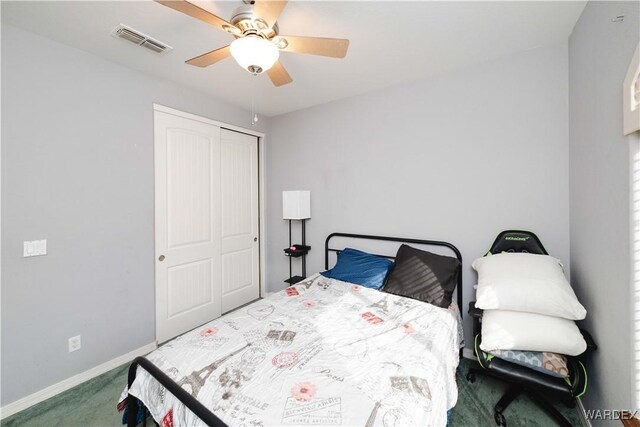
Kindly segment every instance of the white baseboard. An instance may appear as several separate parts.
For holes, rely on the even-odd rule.
[[[591,421],[586,418],[586,412],[584,407],[580,398],[576,398],[577,403],[577,407],[578,407],[581,420],[584,427],[592,427],[591,423],[589,422]]]
[[[131,361],[136,357],[145,355],[157,348],[157,344],[154,342],[149,344],[106,362],[93,368],[45,388],[41,390],[4,406],[0,408],[0,419],[3,419],[30,407],[78,385],[113,369],[121,365]]]

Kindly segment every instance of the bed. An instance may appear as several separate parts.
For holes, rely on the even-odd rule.
[[[128,426],[136,426],[139,408],[147,411],[160,426],[181,426],[354,425],[371,426],[446,425],[448,412],[457,401],[456,370],[462,345],[461,306],[461,273],[457,277],[456,302],[445,308],[316,274],[294,285],[177,337],[143,358],[137,358],[130,367],[128,386],[121,397],[121,409],[126,404]],[[454,245],[446,242],[340,233],[332,233],[325,242],[325,263],[327,269],[331,253],[340,253],[344,248],[330,246],[333,238],[390,242],[442,248],[452,252],[461,264],[461,255]]]

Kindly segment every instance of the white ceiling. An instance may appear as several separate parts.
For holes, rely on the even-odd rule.
[[[278,21],[281,34],[345,38],[351,39],[346,59],[338,59],[288,53],[281,53],[281,60],[295,82],[275,89],[266,75],[254,77],[239,67],[232,58],[204,69],[184,64],[185,60],[230,43],[234,39],[229,34],[152,1],[2,1],[2,21],[92,53],[128,67],[200,90],[226,102],[249,109],[253,92],[259,113],[273,116],[405,82],[423,79],[432,75],[540,46],[566,41],[587,1],[438,2],[362,1],[290,1]],[[174,50],[165,56],[159,56],[127,42],[110,36],[112,29],[121,22],[172,46]],[[230,19],[232,10],[243,3],[239,0],[194,2],[225,19]]]

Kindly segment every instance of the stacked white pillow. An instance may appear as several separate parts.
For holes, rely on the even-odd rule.
[[[471,265],[478,273],[478,279],[476,307],[484,310],[482,325],[482,342],[480,347],[483,351],[500,350],[543,351],[576,356],[586,351],[586,344],[574,321],[584,319],[587,311],[579,302],[565,277],[560,261],[550,256],[524,253],[503,253],[476,259]]]

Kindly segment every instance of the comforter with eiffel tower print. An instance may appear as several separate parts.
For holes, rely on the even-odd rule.
[[[455,375],[462,338],[459,310],[455,304],[445,309],[426,303],[315,275],[291,287],[230,313],[174,339],[148,355],[148,359],[230,426],[323,425],[364,426],[443,426],[447,424],[447,411],[455,405],[457,397]],[[125,389],[120,399],[121,410],[128,392],[140,399],[160,426],[197,426],[206,425],[144,370],[138,367],[136,379],[130,390]]]

